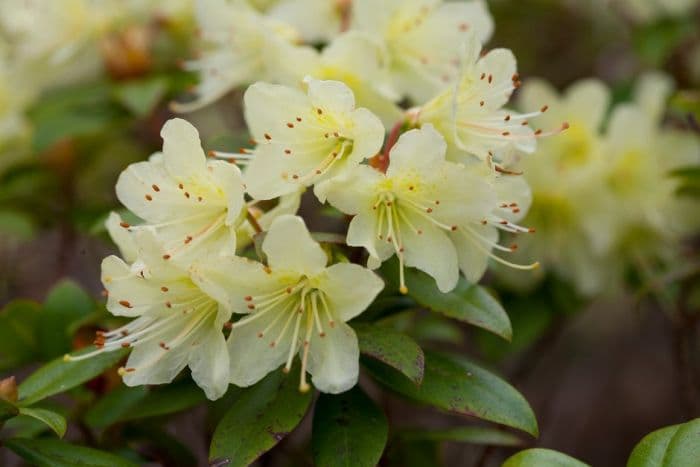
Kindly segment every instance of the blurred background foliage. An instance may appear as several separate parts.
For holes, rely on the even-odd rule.
[[[579,296],[572,286],[551,274],[525,294],[505,288],[497,279],[485,283],[499,297],[512,322],[512,343],[423,311],[420,303],[395,303],[403,312],[386,317],[382,324],[404,332],[429,349],[466,349],[502,372],[525,395],[538,415],[541,437],[533,443],[494,430],[489,442],[476,442],[472,433],[456,430],[451,416],[408,406],[400,399],[382,394],[382,404],[393,428],[386,465],[433,465],[439,458],[447,465],[498,465],[518,447],[529,444],[560,450],[596,466],[623,466],[634,445],[648,432],[700,416],[700,261],[697,238],[688,238],[683,261],[677,268],[637,278],[632,270],[628,293],[591,299]],[[168,102],[186,92],[196,79],[177,65],[195,52],[195,30],[190,18],[141,16],[141,22],[126,22],[95,38],[96,65],[87,73],[43,70],[37,96],[26,110],[26,126],[18,139],[0,148],[0,306],[0,376],[26,376],[27,369],[89,343],[97,325],[108,319],[100,300],[99,260],[114,249],[102,227],[108,213],[118,207],[113,190],[119,172],[131,162],[142,160],[160,148],[159,128],[171,115]],[[612,88],[615,103],[629,101],[635,79],[646,70],[663,70],[675,79],[677,90],[670,100],[665,123],[700,133],[700,11],[697,5],[679,14],[657,7],[642,8],[637,0],[489,0],[497,28],[489,47],[509,47],[517,54],[522,80],[540,76],[562,89],[580,78],[599,77]],[[219,414],[237,396],[233,390],[222,401],[204,404],[203,395],[185,380],[164,389],[123,388],[116,374],[107,373],[69,391],[70,401],[46,402],[46,407],[80,421],[68,433],[96,447],[112,442],[126,459],[141,460],[134,446],[166,465],[193,465],[205,458],[207,444],[196,433],[212,429]],[[236,149],[247,140],[240,121],[240,94],[235,93],[216,106],[188,116],[202,131],[206,149]],[[260,465],[309,465],[304,444],[311,425],[307,419],[300,429],[281,443],[281,455],[264,457]],[[700,197],[700,171],[694,169],[675,172],[682,185],[679,195]],[[33,417],[15,417],[6,427],[30,436],[47,428]],[[338,213],[312,218],[311,224],[331,232]],[[31,84],[6,81],[10,95]],[[163,416],[195,407],[195,411],[177,418]],[[375,320],[392,308],[388,306],[371,316]],[[414,427],[438,429],[428,435]],[[47,452],[62,448],[48,443]]]

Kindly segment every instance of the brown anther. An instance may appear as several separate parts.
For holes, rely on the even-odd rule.
[[[153,183],[152,188],[155,192],[159,192],[160,190],[161,189],[157,186],[159,185],[154,184]]]
[[[488,221],[487,223],[487,219],[486,221],[485,219],[481,221],[482,226],[483,225],[487,225]]]
[[[153,199],[151,195],[147,194],[146,193],[145,198],[148,201],[152,201],[152,199]]]
[[[293,290],[291,287],[287,287],[286,292],[287,294],[291,294]]]
[[[165,304],[166,307],[168,308],[172,308],[172,303],[170,301],[166,301]]]
[[[480,101],[480,105],[482,108],[485,104],[485,103],[482,99],[482,101]]]
[[[511,251],[516,251],[518,249],[518,245],[516,244],[512,244],[510,247]]]
[[[167,292],[169,291],[168,287],[164,286],[162,286],[161,289],[162,292]]]
[[[506,122],[511,120],[511,115],[506,115],[506,118],[505,116],[504,121],[506,121]]]
[[[514,208],[513,207],[512,212],[517,214],[518,213],[521,211],[520,208]]]
[[[469,29],[469,25],[466,23],[460,23],[459,26],[459,31],[464,32],[465,32]]]
[[[570,128],[570,124],[568,122],[564,122],[562,125],[562,130],[566,130]]]
[[[258,338],[263,338],[264,336],[265,335],[261,332],[258,332],[257,335]]]
[[[269,141],[270,140],[273,138],[267,133],[264,134],[265,139]]]
[[[506,131],[502,133],[502,136],[510,136],[511,133],[507,131]]]
[[[130,343],[126,342],[122,343],[121,346],[122,348],[126,348],[130,347]]]
[[[118,302],[120,305],[126,308],[132,308],[132,306],[130,302],[126,300],[122,300]]]
[[[536,136],[537,136],[541,135],[543,131],[540,129],[539,129],[535,131],[534,134]]]
[[[317,169],[315,172],[316,175],[319,175],[323,172],[319,169]]]
[[[284,153],[288,155],[291,154],[292,150],[291,152],[291,149],[286,149],[285,148]]]
[[[119,224],[121,227],[126,229],[130,227],[130,224],[129,224],[125,222],[120,222],[120,224]]]
[[[251,303],[247,305],[247,308],[251,310],[255,309],[255,305]]]
[[[451,226],[451,231],[455,231],[459,228],[455,225]]]
[[[165,260],[169,260],[171,257],[171,255],[169,254],[165,254],[161,257]]]
[[[540,112],[545,113],[549,108],[549,106],[548,105],[544,105],[540,110]]]
[[[202,202],[203,200],[204,199],[200,196],[198,196],[197,199],[198,202]]]
[[[521,124],[522,126],[526,126],[530,123],[526,120],[522,122]]]
[[[534,228],[529,228],[528,231],[528,233],[535,233],[536,231],[536,229]]]
[[[188,235],[185,239],[184,242],[185,244],[189,244],[193,239],[192,237]]]
[[[294,128],[294,124],[290,122],[288,122],[287,125],[287,127],[291,129],[292,128]]]
[[[275,341],[271,341],[273,342],[270,342],[269,346],[270,348],[274,348],[276,344]],[[288,373],[288,370],[287,371]]]
[[[296,121],[298,122],[302,122],[302,118],[300,117],[296,117]]]
[[[245,296],[244,299],[246,301],[252,301],[253,297],[251,296]]]
[[[488,82],[490,85],[493,81],[493,76],[494,75],[490,74],[488,76]]]
[[[179,183],[178,186],[178,188],[182,190],[183,188],[184,190],[184,185],[181,183]]]
[[[190,193],[188,192],[186,192],[184,193],[185,197],[189,199],[190,197]]]
[[[334,132],[333,135],[334,137],[339,138],[339,134],[338,132]]]
[[[428,213],[432,213],[433,211],[433,209],[431,208],[427,208],[426,211]]]
[[[482,73],[480,77],[480,81],[481,80],[485,79],[486,75],[485,73]]]
[[[317,111],[318,115],[322,115],[323,113],[322,109],[318,108]]]
[[[423,233],[423,232],[420,228],[418,231],[417,229],[417,234],[420,235],[424,234]]]
[[[323,338],[327,335],[326,334],[325,332],[321,332],[320,334],[319,332],[319,337]]]
[[[295,174],[291,176],[293,177],[292,178],[296,180],[297,179],[300,177],[296,174]]]

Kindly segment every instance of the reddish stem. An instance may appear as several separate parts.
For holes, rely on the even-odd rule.
[[[390,160],[390,152],[391,150],[398,140],[405,121],[401,120],[392,127],[384,147],[383,152],[377,155],[370,160],[370,165],[380,171],[385,173],[388,168]]]

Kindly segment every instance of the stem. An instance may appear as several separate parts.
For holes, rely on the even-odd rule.
[[[390,160],[390,152],[391,150],[398,140],[405,122],[404,120],[400,120],[392,127],[382,152],[370,159],[370,165],[381,172],[386,173]]]
[[[262,233],[263,231],[262,227],[260,225],[254,215],[252,211],[248,207],[247,212],[247,219],[257,234]]]

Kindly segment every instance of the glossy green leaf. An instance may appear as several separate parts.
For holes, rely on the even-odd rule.
[[[148,395],[148,390],[145,386],[132,387],[122,386],[107,394],[96,402],[86,413],[84,419],[86,424],[92,428],[105,428],[119,421],[123,417]]]
[[[64,361],[63,357],[54,360],[40,368],[23,381],[18,388],[20,405],[29,406],[47,397],[64,392],[81,384],[99,375],[108,368],[112,367],[128,353],[124,349],[113,352],[106,352],[85,360],[75,361]]]
[[[526,400],[518,391],[496,375],[473,363],[462,358],[426,351],[425,373],[423,383],[418,387],[396,371],[373,361],[368,361],[364,364],[374,378],[387,387],[409,398],[441,409],[460,414],[472,416],[521,430],[534,436],[538,435],[537,421],[533,412]]]
[[[37,333],[42,354],[48,359],[63,355],[71,350],[72,345],[71,324],[85,318],[95,309],[95,302],[81,287],[71,280],[64,280],[57,284],[49,293],[44,303],[41,318],[37,323]]]
[[[4,441],[4,445],[33,466],[40,467],[134,467],[138,465],[113,454],[86,447],[70,444],[66,442],[54,439],[29,439],[15,438]]]
[[[61,438],[64,436],[67,428],[67,423],[65,418],[61,415],[55,412],[49,410],[38,408],[30,408],[24,407],[20,409],[20,414],[26,416],[33,418],[42,422],[50,428]]]
[[[509,458],[504,462],[502,467],[589,467],[589,466],[567,455],[552,450],[539,448],[535,448],[522,451]]]
[[[377,465],[383,453],[388,438],[388,423],[384,414],[358,386],[340,395],[322,394],[316,403],[313,421],[313,437],[312,441],[314,464],[320,467],[348,466],[359,467],[373,467]]]
[[[428,275],[416,269],[407,268],[405,272],[405,280],[408,290],[408,294],[422,306],[449,317],[487,330],[508,340],[512,338],[512,330],[508,315],[498,301],[487,292],[483,287],[470,283],[461,276],[456,288],[448,293],[441,293],[434,280]],[[395,274],[387,273],[398,267],[391,260],[383,269],[394,288],[398,288]]]
[[[357,334],[361,353],[376,359],[396,369],[402,373],[416,384],[420,384],[423,378],[424,370],[424,355],[422,349],[409,337],[388,327],[365,323],[352,323]]]
[[[655,431],[645,436],[634,448],[627,463],[627,467],[683,467],[687,465],[693,465],[700,457],[700,419],[696,419],[688,423],[670,426]]]
[[[513,434],[493,428],[477,426],[465,426],[446,429],[429,430],[423,429],[407,430],[401,433],[401,437],[408,440],[421,440],[444,441],[457,442],[482,445],[499,446],[509,446],[507,447],[520,446],[523,444],[523,440]]]
[[[30,362],[39,355],[39,349],[36,328],[41,308],[39,304],[26,300],[16,300],[6,305],[0,312],[0,371],[17,367]]]
[[[285,375],[280,371],[275,371],[255,385],[242,391],[241,395],[231,406],[215,430],[210,449],[210,460],[224,462],[228,460],[227,467],[247,466],[274,446],[296,427],[304,417],[312,400],[312,392],[301,393],[298,388],[298,367],[292,369],[290,375]]]
[[[167,415],[185,410],[205,402],[206,398],[204,392],[189,379],[186,379],[181,381],[153,389],[145,397],[141,399],[133,406],[129,408],[123,416],[119,417],[118,421],[128,421]]]

